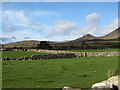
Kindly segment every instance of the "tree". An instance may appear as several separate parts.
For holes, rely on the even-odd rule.
[[[37,47],[43,49],[51,49],[51,47],[49,43],[50,42],[45,41],[41,41],[40,44],[37,44]]]

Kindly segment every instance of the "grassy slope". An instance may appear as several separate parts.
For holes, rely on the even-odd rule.
[[[3,88],[51,88],[49,87],[56,88],[62,88],[63,86],[78,87],[83,88],[87,88],[91,87],[91,85],[97,82],[99,82],[108,78],[108,77],[107,73],[109,69],[116,69],[117,67],[118,57],[86,57],[82,58],[64,59],[48,60],[44,60],[18,61],[3,61],[3,84],[2,82]]]
[[[47,54],[49,53],[39,52],[32,52],[18,51],[3,51],[2,54],[2,58],[5,58],[7,56],[10,58],[17,58],[25,56],[29,56],[41,54]]]
[[[70,50],[59,50],[62,51],[67,51],[80,52],[108,52],[115,51],[119,51],[119,49],[72,49]]]

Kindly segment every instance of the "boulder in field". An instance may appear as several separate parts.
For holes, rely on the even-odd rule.
[[[96,84],[92,85],[93,90],[99,89],[104,90],[104,89],[113,90],[118,90],[118,80],[119,76],[114,76],[106,80],[99,83],[94,83]]]

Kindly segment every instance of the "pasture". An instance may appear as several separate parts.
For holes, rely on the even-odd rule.
[[[61,88],[65,86],[68,86],[76,88],[90,88],[92,84],[108,79],[108,71],[109,69],[113,70],[117,69],[118,61],[118,57],[114,57],[116,56],[112,57],[84,57],[80,58],[64,59],[38,60],[19,61],[3,61],[2,71],[3,79],[2,84],[3,88]]]

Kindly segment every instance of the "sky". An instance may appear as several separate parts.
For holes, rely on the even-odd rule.
[[[8,43],[25,40],[35,40],[44,41],[42,40],[51,41],[60,41],[73,40],[78,38],[84,35],[85,34],[91,34],[95,36],[101,36],[107,34],[116,29],[117,29],[118,25],[118,3],[116,2],[3,2],[2,5],[2,35],[0,38],[0,43]]]

